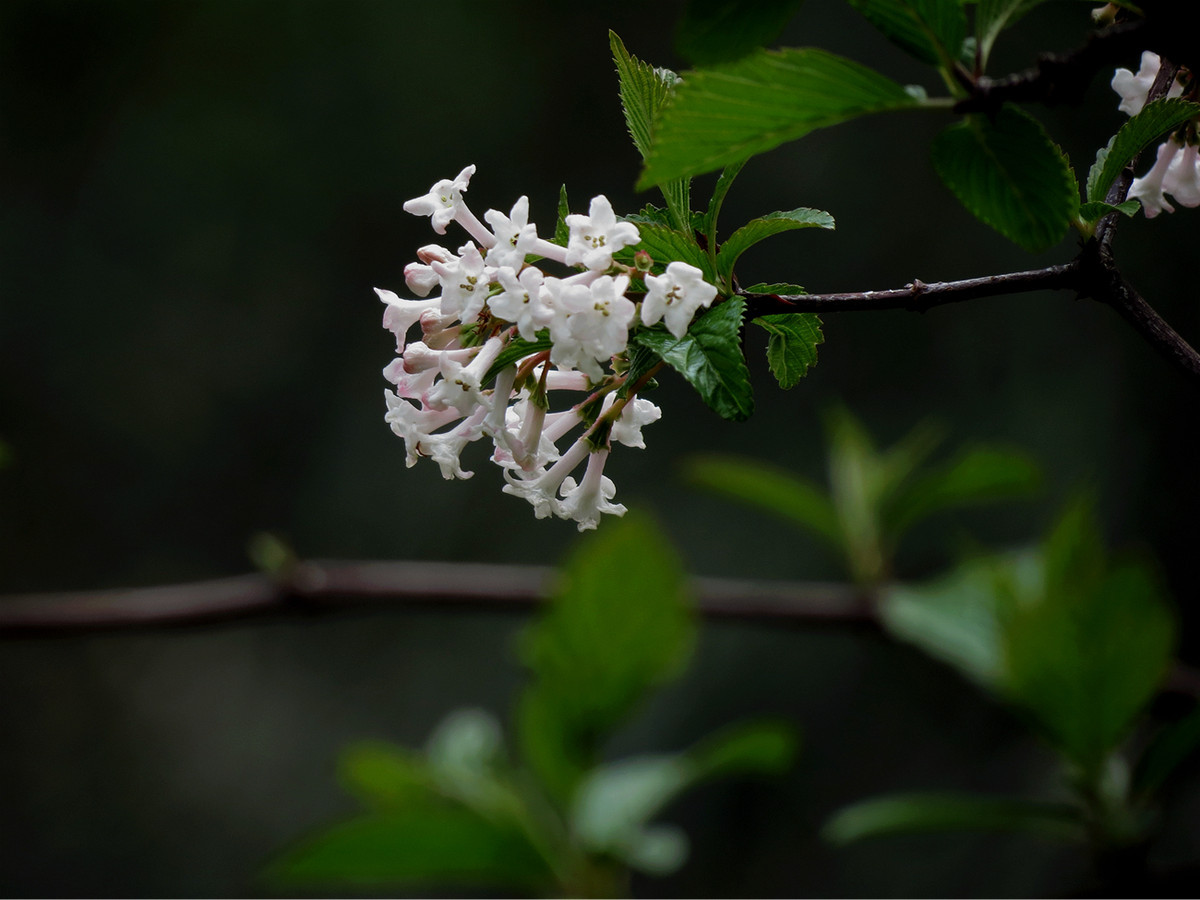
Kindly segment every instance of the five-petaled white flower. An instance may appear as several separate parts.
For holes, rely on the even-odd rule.
[[[676,338],[682,338],[697,310],[702,307],[708,307],[716,297],[717,291],[716,287],[704,281],[702,270],[679,260],[669,263],[662,276],[645,275],[647,291],[641,307],[641,318],[644,324],[652,325],[663,319],[667,328]]]
[[[434,231],[439,234],[445,234],[447,224],[455,219],[463,204],[462,193],[468,189],[468,184],[476,169],[475,165],[468,165],[452,180],[443,179],[435,183],[427,194],[410,200],[403,204],[404,210],[415,215],[430,215]]]
[[[604,195],[599,195],[592,199],[587,216],[575,214],[566,216],[564,220],[569,229],[566,265],[582,265],[591,270],[605,270],[612,264],[612,254],[625,247],[639,242],[640,236],[636,225],[626,222],[618,222],[610,203]]]

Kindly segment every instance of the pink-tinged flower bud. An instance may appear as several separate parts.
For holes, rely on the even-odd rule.
[[[649,271],[653,264],[653,259],[647,251],[643,250],[638,250],[634,255],[634,265],[636,269],[644,273]]]
[[[430,266],[417,263],[409,263],[404,270],[404,277],[409,290],[419,297],[426,297],[439,283],[438,276]]]

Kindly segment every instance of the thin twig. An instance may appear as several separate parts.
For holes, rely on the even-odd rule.
[[[747,300],[747,319],[770,314],[810,312],[872,311],[898,309],[921,312],[937,306],[979,298],[1045,290],[1078,289],[1080,282],[1078,261],[1039,269],[930,284],[915,280],[902,288],[879,291],[792,295],[762,294],[738,291]]]

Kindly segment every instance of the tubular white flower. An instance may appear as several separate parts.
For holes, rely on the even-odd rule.
[[[501,489],[506,493],[520,497],[533,505],[536,518],[544,518],[550,515],[561,515],[561,504],[555,495],[565,479],[583,460],[591,452],[585,439],[580,438],[547,470],[533,478],[527,479],[513,476],[508,469],[503,470],[507,484]]]
[[[647,291],[641,307],[641,318],[644,324],[652,325],[663,319],[669,332],[678,339],[682,339],[697,310],[702,307],[707,308],[717,296],[717,288],[703,280],[703,272],[694,266],[677,260],[668,264],[663,276],[645,275],[645,280]]]
[[[597,195],[591,202],[588,215],[567,215],[564,220],[569,229],[569,236],[565,262],[569,265],[581,264],[591,270],[605,270],[612,264],[612,253],[641,241],[637,226],[627,222],[618,222],[610,203],[604,195]]]
[[[428,311],[438,309],[441,299],[415,301],[401,299],[392,291],[375,288],[376,293],[385,306],[383,317],[383,326],[394,333],[397,341],[397,351],[403,351],[407,333],[422,317]]]
[[[445,234],[447,224],[456,219],[464,204],[462,195],[468,188],[469,182],[476,170],[475,165],[468,165],[452,180],[441,179],[433,185],[427,194],[410,200],[403,204],[403,209],[411,214],[430,216],[433,229],[437,234]]]
[[[590,454],[586,471],[583,480],[577,485],[572,477],[564,478],[560,490],[562,498],[558,511],[559,516],[577,521],[579,531],[595,529],[603,513],[623,516],[627,510],[625,506],[609,502],[615,495],[615,484],[602,474],[609,451],[601,450]]]
[[[1187,144],[1174,158],[1168,168],[1163,181],[1163,191],[1170,194],[1175,201],[1187,208],[1194,208],[1200,205],[1200,148],[1192,144]]]
[[[659,420],[662,415],[661,409],[651,401],[635,396],[630,402],[626,403],[617,420],[613,423],[610,433],[610,440],[635,448],[646,449],[641,430],[643,426]],[[616,394],[612,393],[606,396],[602,409],[606,413],[616,399]]]
[[[1161,59],[1158,54],[1146,50],[1142,55],[1139,69],[1136,75],[1128,69],[1118,67],[1111,82],[1111,87],[1123,98],[1119,106],[1119,110],[1131,116],[1135,115],[1143,109],[1147,100],[1148,93],[1157,75],[1161,65]],[[1168,91],[1167,97],[1179,97],[1182,93],[1182,85],[1176,80]]]
[[[491,400],[482,393],[482,380],[506,342],[501,337],[493,337],[479,350],[469,364],[463,366],[453,351],[444,351],[439,361],[439,367],[442,378],[425,396],[428,403],[432,408],[437,409],[453,406],[463,415],[468,415],[480,407],[490,409]],[[504,397],[502,402],[506,404],[508,398]]]
[[[429,455],[421,453],[421,442],[429,439],[434,432],[462,417],[454,410],[440,410],[422,409],[395,393],[385,390],[385,399],[387,407],[385,422],[391,427],[392,431],[405,441],[407,455],[406,460],[407,467],[412,467],[422,455]]]
[[[1158,148],[1156,162],[1149,172],[1144,176],[1134,179],[1128,195],[1130,199],[1140,200],[1147,218],[1153,218],[1163,211],[1174,212],[1174,208],[1165,197],[1163,183],[1169,168],[1175,157],[1182,148],[1172,137]]]

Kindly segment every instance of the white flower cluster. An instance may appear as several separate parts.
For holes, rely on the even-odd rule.
[[[699,308],[710,305],[717,292],[694,266],[672,261],[659,277],[613,261],[613,254],[640,241],[636,225],[618,220],[604,195],[592,199],[588,215],[566,215],[569,237],[565,248],[539,237],[528,217],[528,198],[519,198],[508,215],[489,209],[481,223],[462,200],[476,167],[468,165],[455,179],[438,181],[427,194],[404,203],[406,212],[429,216],[438,235],[453,221],[473,238],[454,252],[439,245],[424,246],[404,272],[408,288],[421,299],[411,301],[377,288],[385,307],[383,324],[396,335],[398,356],[383,372],[395,389],[386,391],[386,421],[405,442],[409,467],[422,456],[434,459],[446,479],[471,477],[459,460],[465,445],[487,436],[494,445],[492,460],[504,470],[504,491],[529,501],[539,519],[551,515],[576,521],[580,531],[596,527],[603,513],[622,515],[626,507],[613,502],[616,486],[602,473],[612,442],[644,448],[641,428],[662,416],[659,407],[636,395],[637,384],[627,384],[628,360],[623,358],[631,329],[660,321],[680,339]],[[555,277],[527,261],[530,256],[562,264],[564,277]],[[644,278],[646,293],[640,304],[626,296],[633,279]],[[575,399],[554,410],[552,400],[566,392]],[[579,434],[561,453],[557,444],[578,428]],[[420,340],[409,341],[409,331],[420,325]],[[572,475],[587,460],[579,482]]]
[[[1194,123],[1187,123],[1188,139],[1182,144],[1174,134],[1158,147],[1156,160],[1149,172],[1133,181],[1128,198],[1140,200],[1147,218],[1153,218],[1163,211],[1174,212],[1174,208],[1165,196],[1169,193],[1176,203],[1189,208],[1200,206],[1200,160]],[[1140,112],[1146,104],[1148,93],[1159,71],[1161,60],[1157,54],[1148,51],[1143,53],[1137,74],[1123,68],[1117,70],[1110,84],[1122,99],[1119,109],[1131,116]],[[1176,79],[1168,92],[1167,97],[1179,97],[1184,87]]]

